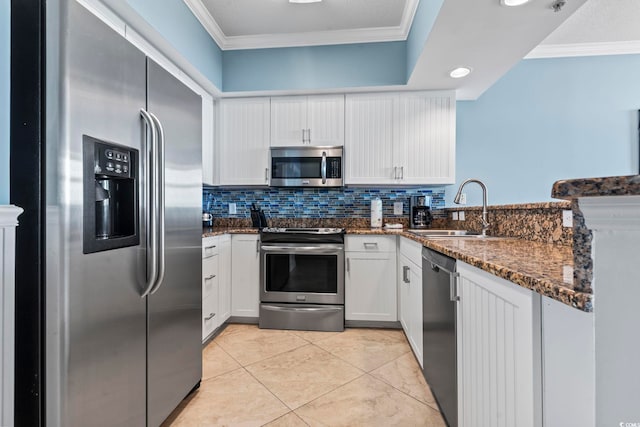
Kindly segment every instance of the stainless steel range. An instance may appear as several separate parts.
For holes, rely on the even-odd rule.
[[[334,228],[264,228],[261,232],[260,269],[260,294],[261,298],[259,324],[260,328],[336,331],[344,331],[344,229]]]

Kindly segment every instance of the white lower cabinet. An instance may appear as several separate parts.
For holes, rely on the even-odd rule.
[[[370,321],[386,321],[393,322],[397,321],[397,305],[395,236],[372,236],[346,235],[345,240],[345,320]]]
[[[233,234],[231,241],[231,315],[235,317],[250,317],[257,318],[259,315],[259,244],[260,242],[258,234]]]
[[[203,238],[202,245],[203,250],[202,269],[202,336],[203,342],[217,328],[219,319],[218,307],[219,289],[219,253],[216,241],[216,237]]]
[[[422,283],[422,278],[421,257],[422,245],[401,236],[399,244],[400,252],[398,258],[398,276],[399,316],[400,322],[407,337],[410,345],[421,367],[423,366],[423,342]]]
[[[219,242],[219,257],[218,261],[219,269],[219,299],[218,303],[219,319],[220,324],[228,320],[231,315],[231,236],[227,234],[219,236],[218,244]]]
[[[459,273],[458,292],[459,297],[457,330],[458,350],[458,425],[462,427],[492,427],[497,426],[520,427],[531,427],[541,425],[540,390],[540,337],[535,331],[539,331],[540,298],[538,294],[462,262],[458,262],[457,269]]]

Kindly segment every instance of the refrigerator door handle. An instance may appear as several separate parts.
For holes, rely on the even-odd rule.
[[[163,127],[159,119],[153,113],[149,113],[155,124],[157,130],[158,136],[156,151],[156,182],[158,196],[156,205],[154,210],[157,220],[157,234],[158,248],[157,252],[158,266],[158,275],[155,284],[151,290],[150,294],[154,294],[161,286],[163,282],[165,274],[165,181],[165,135]]]
[[[145,147],[145,154],[147,159],[148,171],[147,184],[148,208],[148,224],[146,232],[146,281],[144,289],[142,293],[142,298],[148,296],[157,281],[158,275],[158,258],[157,254],[158,246],[157,218],[154,212],[154,208],[157,201],[156,168],[155,148],[157,144],[158,136],[154,121],[146,110],[141,109],[140,113],[151,135],[151,143]]]

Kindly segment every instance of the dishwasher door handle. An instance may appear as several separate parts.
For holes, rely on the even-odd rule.
[[[458,281],[460,274],[456,272],[452,272],[454,273],[450,273],[450,301],[456,302],[460,300],[460,296],[458,294]]]

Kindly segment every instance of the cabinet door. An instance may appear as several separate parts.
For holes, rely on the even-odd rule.
[[[539,377],[539,367],[534,367],[534,362],[540,360],[533,355],[540,352],[539,344],[533,345],[533,296],[531,291],[459,261],[457,269],[460,274],[458,291],[460,298],[458,310],[458,380],[459,426],[487,427],[500,425],[509,426],[535,426],[534,419],[540,419],[540,414],[534,414],[535,400],[534,391],[536,383],[534,379],[536,370]]]
[[[219,323],[221,324],[229,319],[231,315],[231,235],[225,235],[220,237],[219,246],[219,261],[218,259],[219,285]]]
[[[410,262],[407,257],[401,254],[398,258],[399,259],[398,268],[398,280],[399,310],[398,317],[404,331],[408,338],[410,335],[410,312],[411,308],[410,303],[410,289],[409,285],[410,281],[410,276],[407,275],[407,268],[410,268]]]
[[[398,138],[396,142],[398,148],[396,152],[396,165],[400,167],[399,178],[399,184],[455,184],[455,96],[451,93],[439,93],[417,92],[401,94],[398,99],[398,107],[399,113],[397,117]]]
[[[307,139],[308,124],[307,115],[307,97],[303,96],[294,96],[292,97],[283,97],[271,98],[271,146],[293,146],[306,145]]]
[[[346,163],[345,184],[393,184],[397,182],[393,159],[394,151],[393,142],[396,137],[396,132],[394,115],[397,96],[377,94],[373,95],[347,95],[345,107],[345,155]]]
[[[409,292],[408,299],[409,311],[408,322],[410,331],[408,336],[410,345],[421,367],[423,366],[423,338],[422,287],[422,269],[410,262],[408,275],[409,279]]]
[[[269,181],[269,169],[268,160],[270,125],[270,103],[269,98],[247,98],[245,99],[223,99],[220,103],[220,124],[221,130],[220,153],[220,185],[266,185]]]
[[[259,314],[259,235],[243,235],[239,234],[232,236],[231,247],[232,253],[231,257],[232,269],[231,304],[232,304],[231,315],[242,317],[253,317],[257,318]]]
[[[212,98],[207,96],[203,96],[202,101],[202,158],[202,182],[206,184],[213,185],[218,183],[218,180],[216,176],[216,168],[215,163],[216,159],[215,155],[214,120],[214,103]]]
[[[344,145],[345,131],[345,104],[344,95],[324,95],[320,96],[308,96],[308,108],[307,112],[308,122],[307,126],[308,130],[307,140],[309,145],[318,146],[340,146]]]
[[[397,321],[396,261],[394,252],[365,253],[361,252],[346,252],[345,295],[345,320],[383,321]]]

